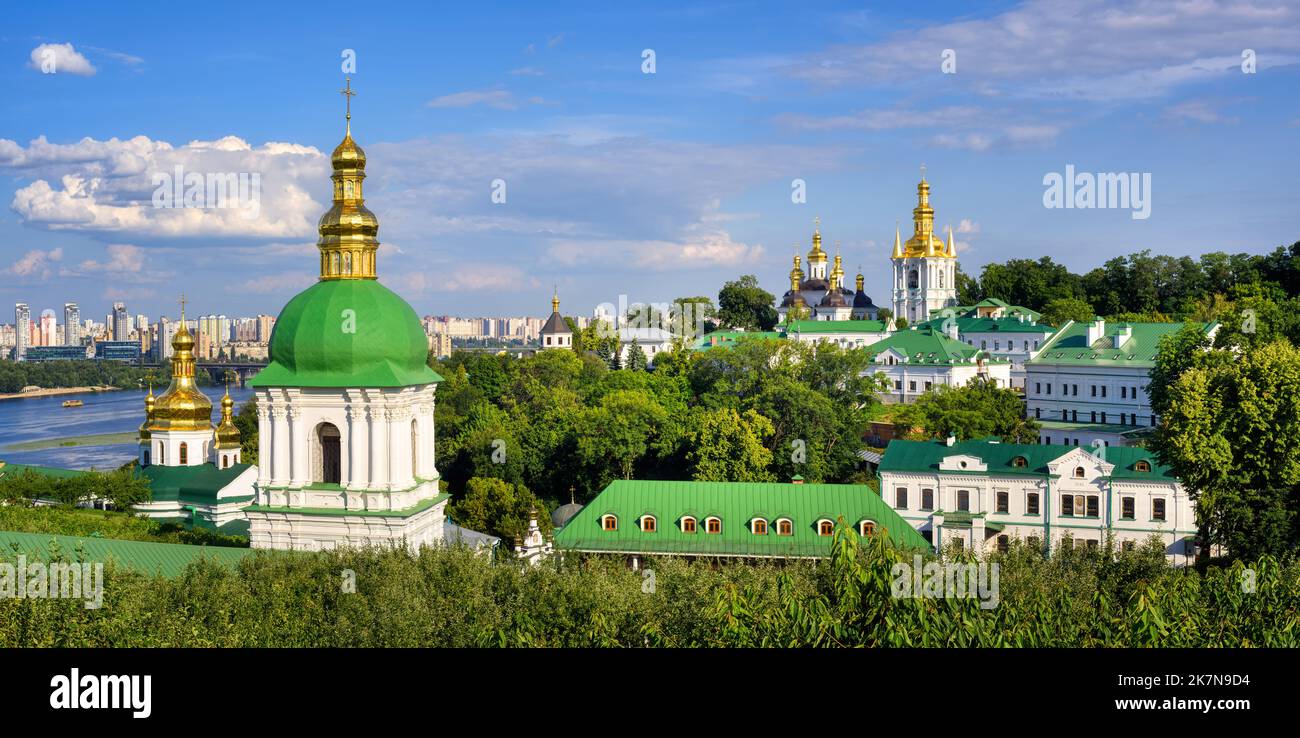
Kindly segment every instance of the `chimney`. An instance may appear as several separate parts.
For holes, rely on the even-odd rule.
[[[956,434],[950,433],[946,440],[946,446],[951,447],[955,444],[956,440]]]
[[[954,319],[945,324],[945,332],[950,339],[954,340],[958,340],[958,327]]]
[[[1119,349],[1132,337],[1132,330],[1131,325],[1126,323],[1121,328],[1119,332],[1113,336],[1113,348]]]
[[[1098,318],[1088,326],[1086,337],[1088,347],[1091,347],[1093,343],[1101,339],[1105,334],[1105,322],[1103,318]]]
[[[804,484],[804,478],[800,475],[796,475],[792,477],[791,482],[793,484]]]

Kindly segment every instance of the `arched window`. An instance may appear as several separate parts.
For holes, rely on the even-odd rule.
[[[1151,466],[1149,462],[1145,460],[1140,460],[1136,462],[1135,469],[1138,472],[1151,472]]]
[[[908,288],[912,288],[914,289],[918,287],[919,279],[918,272],[915,268],[908,272]]]
[[[720,518],[714,517],[710,517],[705,519],[705,529],[707,534],[720,534],[721,530],[721,522]]]
[[[179,444],[179,463],[183,466],[188,464],[188,448],[187,443],[183,442]]]
[[[222,460],[222,468],[229,468],[229,462],[230,458],[228,454],[227,455],[223,455]]]
[[[695,518],[691,516],[684,516],[680,522],[681,532],[689,534],[693,534],[697,532],[697,522]]]
[[[150,466],[150,456],[151,458],[150,450],[146,449],[143,455],[143,466]]]
[[[864,520],[859,523],[859,535],[863,537],[869,537],[873,536],[876,528],[876,523],[871,520]]]
[[[777,535],[782,536],[790,536],[793,532],[792,521],[786,518],[781,518],[776,521]]]
[[[1027,459],[1023,456],[1018,456],[1013,459],[1012,464],[1014,467],[1023,468],[1027,466]]]
[[[607,514],[601,517],[601,526],[604,531],[617,531],[617,519],[615,515],[611,514]]]
[[[337,427],[331,423],[325,422],[318,425],[312,439],[313,445],[311,456],[312,466],[312,479],[314,483],[341,484],[341,440],[340,433]]]
[[[834,531],[834,523],[828,519],[822,519],[818,521],[817,526],[818,534],[822,536],[831,536]]]
[[[768,535],[768,527],[766,519],[756,518],[751,521],[751,532],[755,535]]]
[[[657,529],[657,521],[655,517],[651,515],[643,515],[640,520],[641,530],[647,533],[654,533]]]
[[[1085,478],[1085,472],[1084,467],[1080,466],[1075,468],[1073,474],[1074,478]]]
[[[352,255],[349,251],[343,254],[343,275],[351,275],[352,271]]]
[[[158,457],[160,465],[166,465],[165,445],[160,441],[158,445]]]

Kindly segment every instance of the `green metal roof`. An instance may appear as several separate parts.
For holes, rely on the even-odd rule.
[[[248,383],[253,387],[401,387],[442,382],[442,378],[427,366],[428,342],[418,315],[401,297],[372,279],[322,280],[292,298],[277,318],[269,346],[270,363]]]
[[[787,336],[792,333],[883,333],[888,332],[888,326],[884,321],[874,320],[798,320],[790,322],[784,326],[784,332]]]
[[[1107,322],[1104,327],[1104,336],[1089,345],[1086,337],[1090,323],[1075,323],[1071,321],[1066,323],[1062,328],[1040,351],[1035,357],[1025,363],[1032,365],[1088,365],[1117,367],[1122,366],[1149,368],[1153,366],[1160,339],[1181,330],[1187,323],[1121,323]],[[1127,328],[1131,329],[1131,336],[1117,348],[1113,345],[1114,337]],[[1218,323],[1192,323],[1208,334]]]
[[[723,347],[730,348],[738,342],[747,338],[758,339],[784,339],[784,335],[778,332],[772,331],[768,332],[756,331],[715,331],[702,336],[691,345],[692,350],[705,350],[715,347]]]
[[[1081,449],[1099,457],[1104,449],[1104,461],[1114,465],[1111,479],[1142,479],[1166,482],[1175,480],[1168,467],[1158,463],[1153,454],[1143,448],[1109,446],[1099,450],[1060,444],[1010,444],[981,439],[955,442],[951,447],[944,441],[917,441],[893,440],[887,447],[879,468],[880,472],[917,472],[938,473],[940,464],[946,456],[967,455],[979,458],[987,465],[988,471],[963,471],[959,473],[982,476],[1047,476],[1049,463],[1072,451]],[[1136,465],[1139,460],[1146,460],[1151,466],[1151,472],[1137,472]],[[1025,458],[1025,466],[1018,466],[1012,462],[1018,457]]]
[[[188,564],[202,558],[231,567],[254,552],[247,548],[201,546],[57,535],[0,531],[0,559],[12,561],[20,554],[36,560],[48,560],[51,556],[51,542],[56,543],[63,557],[91,563],[114,561],[121,566],[149,574],[159,573],[168,577],[178,576]],[[78,546],[84,551],[84,557],[77,557]]]
[[[136,473],[150,482],[153,501],[169,501],[176,500],[208,504],[216,502],[218,492],[232,483],[238,476],[251,467],[247,464],[234,464],[224,469],[218,469],[214,464],[207,463],[194,466],[168,466],[152,465],[137,469]],[[232,502],[241,498],[231,498]]]
[[[831,538],[817,534],[817,522],[823,518],[835,521],[841,517],[854,528],[861,520],[871,520],[897,544],[910,548],[928,548],[924,539],[867,485],[618,480],[612,483],[555,535],[556,548],[581,551],[714,556],[777,557],[828,557]],[[768,521],[768,534],[758,536],[750,531],[750,521],[756,517]],[[792,520],[792,536],[777,536],[776,521],[782,517]],[[679,520],[688,515],[697,518],[697,533],[682,533]],[[722,520],[721,533],[705,533],[705,519],[714,515]],[[642,531],[638,520],[647,513],[657,520],[656,532]],[[602,516],[612,513],[618,518],[618,530],[604,531],[601,524]]]
[[[987,352],[951,338],[929,326],[925,326],[896,332],[879,341],[864,348],[873,359],[881,353],[891,349],[907,357],[909,363],[918,364],[974,364],[977,355],[982,355],[987,363],[1007,363],[1008,359],[991,355]]]

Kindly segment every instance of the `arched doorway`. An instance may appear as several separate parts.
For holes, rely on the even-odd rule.
[[[341,448],[340,433],[337,427],[327,422],[317,426],[314,437],[312,481],[316,483],[341,484]]]

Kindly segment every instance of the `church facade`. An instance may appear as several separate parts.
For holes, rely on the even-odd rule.
[[[836,321],[859,320],[875,320],[879,317],[878,309],[864,291],[864,275],[858,274],[856,278],[856,291],[847,289],[844,284],[845,274],[842,264],[842,256],[837,252],[831,269],[827,271],[828,255],[823,249],[819,220],[816,220],[812,240],[812,248],[807,256],[808,272],[803,272],[801,257],[796,253],[793,258],[793,267],[790,273],[790,288],[784,295],[777,311],[781,321],[786,323],[801,320]]]

